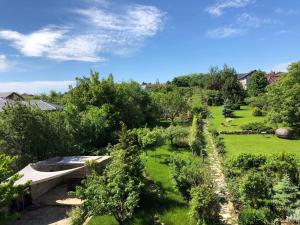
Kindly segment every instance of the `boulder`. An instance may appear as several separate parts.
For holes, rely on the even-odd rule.
[[[278,128],[277,130],[276,128],[275,134],[278,138],[289,139],[291,138],[292,134],[291,130],[284,128]]]

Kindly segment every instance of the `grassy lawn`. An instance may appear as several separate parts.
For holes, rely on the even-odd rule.
[[[221,135],[225,143],[226,149],[226,157],[230,157],[242,153],[267,154],[267,155],[280,153],[284,152],[294,154],[297,158],[300,163],[300,140],[287,140],[278,138],[274,135]]]
[[[209,108],[209,109],[213,117],[212,123],[217,130],[220,131],[230,131],[241,130],[241,125],[243,125],[247,124],[251,122],[264,122],[265,118],[266,117],[254,117],[252,114],[252,108],[248,106],[241,106],[241,110],[238,110],[234,112],[235,119],[234,117],[231,122],[229,126],[226,122],[226,120],[222,114],[222,112],[223,106],[213,106]],[[226,125],[226,126],[222,125],[222,123]]]
[[[171,167],[170,162],[172,154],[178,154],[187,157],[192,157],[191,153],[186,150],[176,151],[176,153],[173,152],[167,144],[154,150],[149,150],[145,153],[142,154],[142,159],[145,165],[147,175],[150,181],[146,186],[150,186],[153,181],[155,186],[159,186],[161,191],[161,197],[159,197],[150,193],[144,195],[139,208],[131,224],[136,225],[142,225],[153,224],[154,215],[158,215],[161,221],[166,225],[181,225],[187,223],[188,206],[176,189],[174,189],[171,177]],[[89,223],[89,225],[117,225],[116,221],[111,216],[106,216],[104,217],[94,217]]]

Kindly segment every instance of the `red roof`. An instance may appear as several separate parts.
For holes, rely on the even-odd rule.
[[[269,83],[271,84],[275,82],[279,79],[280,76],[284,74],[283,72],[272,72],[268,74],[267,73],[266,77]]]

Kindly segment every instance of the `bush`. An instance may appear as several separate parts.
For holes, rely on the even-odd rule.
[[[252,122],[254,123],[249,123],[245,125],[243,125],[241,126],[242,130],[256,131],[259,132],[269,132],[273,131],[273,128],[272,128],[268,126],[263,123],[257,122]]]
[[[239,219],[239,225],[267,225],[271,224],[269,220],[269,215],[270,213],[268,209],[264,208],[256,209],[248,207],[247,207],[240,212]]]
[[[68,213],[69,221],[70,225],[81,225],[85,222],[86,218],[85,214],[81,208],[79,207],[75,207],[77,208],[74,208],[70,211]]]
[[[225,118],[232,117],[233,117],[233,112],[232,105],[228,99],[227,99],[224,104],[223,111],[222,109],[222,114]]]
[[[263,116],[263,112],[260,108],[256,107],[253,109],[252,115],[258,117],[259,116]]]

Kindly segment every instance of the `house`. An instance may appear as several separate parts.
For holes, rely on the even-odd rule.
[[[252,70],[254,71],[249,71],[251,72],[247,73],[238,74],[238,79],[239,81],[242,85],[245,90],[247,90],[247,88],[249,84],[250,79],[254,72],[255,74],[256,70]]]
[[[22,104],[34,107],[37,107],[43,111],[53,111],[62,110],[64,106],[60,105],[46,102],[42,100],[30,100],[26,101],[22,96],[15,92],[0,92],[0,112],[3,111],[4,106],[16,104]]]
[[[284,76],[284,73],[282,72],[271,72],[267,74],[266,73],[266,77],[267,79],[269,84],[275,83],[283,74]]]
[[[0,92],[0,98],[3,99],[7,100],[20,101],[24,101],[24,98],[22,96],[15,92]]]
[[[40,162],[29,164],[17,173],[23,176],[15,182],[15,186],[27,184],[29,181],[29,196],[32,201],[37,199],[57,186],[64,183],[71,184],[78,184],[83,179],[87,177],[91,172],[90,168],[86,164],[87,161],[94,161],[96,166],[96,170],[99,171],[103,169],[111,160],[111,156],[68,156],[64,157],[56,157],[43,161],[38,161]]]

